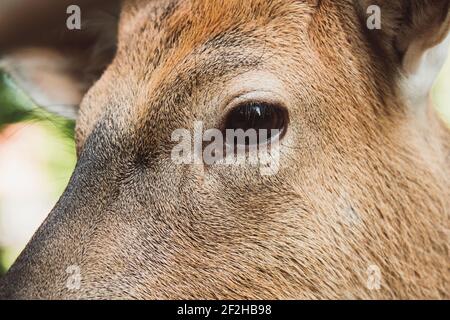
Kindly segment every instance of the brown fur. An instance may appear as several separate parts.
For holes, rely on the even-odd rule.
[[[398,92],[400,63],[396,52],[379,48],[362,25],[359,7],[352,1],[240,1],[236,0],[146,1],[125,1],[119,25],[118,50],[114,60],[83,100],[77,125],[78,164],[68,188],[57,205],[3,281],[5,297],[44,298],[249,298],[253,299],[436,298],[450,298],[449,248],[450,166],[450,134],[431,109],[425,115],[412,112]],[[178,166],[170,162],[170,133],[177,128],[192,128],[194,120],[202,120],[212,128],[224,117],[215,101],[223,102],[231,93],[225,88],[256,72],[272,73],[282,84],[281,92],[290,114],[290,125],[282,146],[281,169],[276,176],[262,177],[254,168]],[[66,267],[79,264],[83,277],[80,291],[68,291]],[[372,265],[379,266],[382,275],[381,290],[367,289],[367,270]]]

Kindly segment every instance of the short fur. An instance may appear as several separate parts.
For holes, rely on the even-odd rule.
[[[421,113],[413,112],[398,89],[403,78],[402,57],[408,48],[386,48],[381,43],[393,43],[383,35],[373,35],[364,25],[364,1],[232,0],[151,1],[132,0],[124,2],[119,25],[117,54],[108,68],[83,99],[77,124],[78,163],[67,190],[0,285],[4,298],[158,298],[330,299],[450,298],[449,248],[450,166],[450,133],[430,106]],[[264,84],[272,79],[281,86],[268,88],[282,98],[291,115],[289,129],[282,141],[281,169],[276,176],[261,176],[254,167],[178,166],[170,161],[170,133],[177,128],[192,128],[194,121],[201,121],[214,128],[225,115],[220,105],[244,83]],[[66,267],[78,264],[82,276],[81,289],[72,291],[66,288]],[[371,266],[377,266],[381,273],[381,289],[369,290],[367,283]],[[393,36],[400,30],[383,30]]]

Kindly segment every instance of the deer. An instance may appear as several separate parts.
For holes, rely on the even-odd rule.
[[[450,171],[450,130],[433,107],[430,90],[448,55],[450,23],[449,0],[385,0],[123,0],[107,18],[81,4],[82,20],[91,17],[79,31],[65,28],[66,11],[53,8],[55,19],[43,19],[42,27],[10,28],[15,22],[9,21],[10,30],[26,30],[21,37],[0,40],[2,49],[1,66],[19,86],[43,108],[76,118],[76,167],[63,195],[5,276],[0,279],[0,296],[4,299],[432,299],[450,299],[449,245]],[[170,155],[176,145],[171,134],[180,127],[192,133],[197,120],[207,129],[277,129],[279,142],[269,147],[280,154],[277,173],[264,176],[257,167],[245,164],[237,166],[174,162]],[[380,28],[368,28],[368,7],[380,9]],[[113,2],[98,2],[97,9],[110,9]]]

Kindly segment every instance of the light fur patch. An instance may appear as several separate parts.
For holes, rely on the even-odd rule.
[[[405,74],[400,86],[402,92],[411,108],[425,110],[428,102],[429,94],[435,81],[447,58],[449,53],[450,41],[450,33],[442,43],[425,51],[419,59],[421,59],[412,67],[404,66]]]

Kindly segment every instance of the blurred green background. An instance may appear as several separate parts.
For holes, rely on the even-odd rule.
[[[10,266],[36,229],[54,205],[65,188],[75,164],[75,148],[73,140],[74,123],[50,114],[36,107],[10,80],[6,75],[0,73],[0,274]],[[438,111],[450,125],[450,58],[433,90],[433,98]]]
[[[64,190],[75,164],[74,122],[62,118],[49,113],[39,108],[18,88],[14,84],[8,76],[0,70],[0,274],[6,271],[23,248]]]

